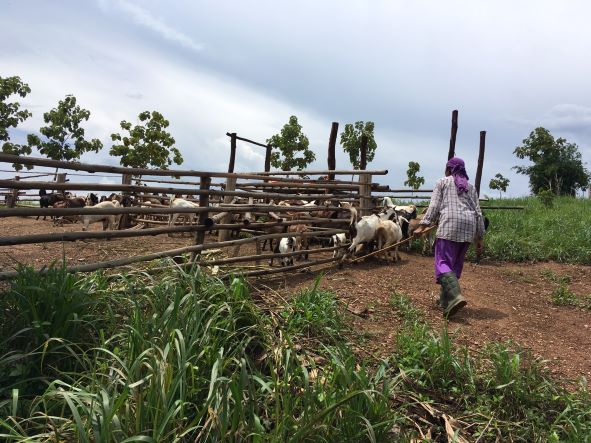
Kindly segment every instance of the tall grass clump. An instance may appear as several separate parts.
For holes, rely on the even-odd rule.
[[[394,360],[402,372],[407,375],[407,388],[420,390],[423,401],[439,403],[453,416],[470,416],[471,435],[485,441],[526,441],[530,442],[563,441],[591,441],[591,403],[588,388],[584,379],[577,391],[571,392],[560,386],[544,368],[544,362],[534,358],[527,352],[513,349],[511,344],[493,344],[484,348],[474,356],[465,347],[453,345],[445,322],[441,334],[434,333],[407,297],[396,293],[391,301],[403,317],[404,325],[399,335]]]
[[[591,200],[568,197],[554,197],[552,207],[548,207],[535,197],[512,199],[492,200],[487,204],[491,206],[497,205],[501,206],[512,205],[524,206],[526,210],[484,210],[490,221],[490,226],[485,238],[486,248],[485,255],[494,259],[512,261],[553,261],[571,263],[591,264],[591,209]]]
[[[341,322],[334,317],[324,325],[322,319],[293,320],[288,329],[283,322],[275,324],[254,305],[244,282],[236,278],[228,285],[204,275],[197,268],[187,272],[177,269],[155,277],[145,274],[115,276],[107,281],[95,275],[74,279],[76,288],[94,288],[92,295],[97,300],[113,300],[113,306],[104,306],[88,319],[90,335],[86,332],[70,333],[64,342],[77,344],[76,366],[65,370],[58,365],[50,372],[43,372],[44,390],[33,396],[24,395],[25,387],[36,382],[34,377],[23,376],[19,387],[3,389],[0,399],[0,437],[7,441],[55,441],[110,442],[136,441],[155,442],[196,441],[385,441],[401,418],[389,405],[391,383],[383,366],[376,371],[361,367],[343,341],[332,338],[328,347],[320,341],[312,354],[293,344],[312,331],[333,331]],[[287,311],[315,310],[303,304],[330,298],[316,287]],[[52,332],[46,331],[43,336],[51,340]],[[63,280],[74,278],[62,272]]]

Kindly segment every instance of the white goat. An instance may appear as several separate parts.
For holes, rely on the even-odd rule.
[[[383,212],[378,215],[374,214],[362,217],[355,225],[355,229],[356,233],[348,250],[349,253],[357,252],[361,249],[359,245],[370,243],[375,239],[377,227],[378,227],[381,220],[388,220],[392,217],[396,216],[394,209],[390,209],[385,212]]]
[[[198,208],[199,205],[181,198],[172,198],[169,207],[172,208]],[[195,214],[193,213],[185,213],[181,214],[179,213],[169,214],[169,220],[168,227],[174,226],[175,222],[179,215],[183,215],[185,222],[188,220],[189,224],[192,224]],[[169,237],[171,234],[169,232]]]
[[[92,215],[81,215],[80,218],[83,224],[82,231],[87,231],[90,224],[95,222],[102,221],[103,223],[103,231],[108,229],[115,230],[119,219],[119,215]],[[120,206],[119,202],[115,201],[104,201],[93,206],[93,209],[108,208],[112,209]]]
[[[376,230],[376,236],[378,243],[378,249],[386,248],[401,241],[403,237],[401,225],[390,220],[380,220],[379,224]],[[395,246],[393,256],[395,262],[400,260],[400,257],[398,253],[398,246]],[[386,260],[391,256],[393,250],[388,250],[383,253]]]
[[[296,241],[296,237],[285,237],[280,240],[278,249],[281,254],[295,251]],[[294,256],[289,256],[287,257],[282,257],[281,262],[282,266],[288,266],[293,265]]]
[[[332,235],[331,240],[333,246],[335,247],[343,245],[347,240],[346,238],[346,234],[344,233],[340,233]],[[338,258],[342,257],[345,253],[343,249],[335,249],[333,252],[333,258]]]

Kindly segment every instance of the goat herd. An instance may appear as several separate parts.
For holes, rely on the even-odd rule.
[[[277,206],[310,206],[310,212],[284,212],[280,217],[272,212],[266,213],[260,221],[294,221],[298,224],[275,223],[256,232],[262,234],[286,234],[275,242],[271,239],[263,241],[262,250],[264,252],[268,242],[269,250],[277,254],[301,252],[280,257],[281,266],[292,266],[295,260],[307,260],[309,247],[313,242],[318,241],[324,246],[334,246],[333,258],[346,258],[370,252],[375,246],[380,250],[396,244],[412,235],[414,230],[418,227],[422,214],[417,215],[417,209],[415,205],[396,206],[387,196],[381,202],[381,212],[359,218],[356,206],[347,202],[337,203],[341,210],[330,209],[331,202],[326,202],[326,210],[321,209],[322,204],[317,205],[316,201],[290,200],[277,202]],[[70,193],[48,193],[43,189],[39,191],[41,208],[78,208],[91,206],[97,208],[114,208],[146,205],[175,208],[191,208],[199,206],[188,198],[183,198],[179,195],[171,198],[155,194],[140,198],[118,194],[99,197],[92,192],[85,197],[74,196]],[[119,229],[119,215],[96,215],[84,214],[79,216],[68,216],[53,219],[54,224],[81,221],[83,231],[87,231],[91,223],[103,222],[103,230]],[[328,238],[316,235],[318,232],[306,218],[342,219],[344,225],[348,223],[348,232],[336,234]],[[183,223],[194,223],[195,214],[173,213],[168,216],[168,226],[175,226],[178,217],[183,217]],[[400,261],[397,246],[382,253],[384,260]],[[231,214],[231,222],[237,223],[245,222],[243,214]],[[433,245],[428,237],[424,247],[424,252]],[[273,265],[272,257],[269,265]]]

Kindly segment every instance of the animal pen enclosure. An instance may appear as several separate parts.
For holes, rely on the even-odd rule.
[[[372,193],[389,189],[373,182],[373,177],[388,174],[385,170],[363,171],[342,170],[286,172],[282,171],[243,173],[232,173],[185,170],[158,170],[127,168],[60,161],[0,154],[0,162],[15,163],[73,171],[83,171],[91,175],[101,173],[119,175],[122,184],[89,183],[77,181],[0,180],[0,187],[16,192],[38,190],[104,192],[120,193],[133,198],[133,206],[110,208],[63,208],[7,207],[0,210],[0,218],[35,217],[74,217],[86,215],[124,215],[130,218],[129,228],[116,231],[81,231],[4,236],[0,236],[0,247],[39,243],[67,242],[131,238],[188,233],[192,236],[189,245],[163,251],[137,255],[130,254],[125,257],[68,267],[71,272],[85,272],[135,264],[167,257],[182,257],[186,264],[196,262],[205,267],[255,262],[256,269],[241,272],[247,277],[288,271],[332,262],[339,259],[331,254],[339,247],[327,247],[323,240],[337,233],[346,232],[349,222],[349,209],[340,206],[341,202],[356,203],[362,216],[369,214],[372,208]],[[318,239],[317,246],[304,252],[318,258],[283,267],[262,266],[268,260],[302,255],[302,251],[262,254],[262,242],[287,237]],[[155,194],[163,193],[170,196],[180,195],[197,203],[195,208],[176,208],[154,202]],[[172,214],[184,214],[197,218],[196,223],[169,226],[168,217]],[[359,181],[311,179],[302,177],[328,176],[359,175]],[[241,256],[237,251],[241,245],[255,245],[255,253]],[[223,258],[205,259],[205,251],[223,250]],[[16,275],[16,271],[0,271],[0,279],[10,279]],[[244,238],[230,239],[231,230],[245,232]],[[288,232],[290,226],[306,225],[306,230]],[[291,206],[285,206],[275,201],[291,201]],[[206,234],[217,230],[217,238]],[[222,179],[217,183],[211,179]]]

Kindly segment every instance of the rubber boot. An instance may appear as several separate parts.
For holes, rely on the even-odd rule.
[[[439,298],[440,299],[436,300],[436,306],[441,308],[444,309],[446,308],[445,293],[443,285],[440,282],[440,289]]]
[[[440,281],[443,289],[444,301],[444,308],[443,315],[445,318],[449,318],[454,315],[467,304],[466,300],[462,297],[458,280],[454,272],[450,272],[440,275]]]

